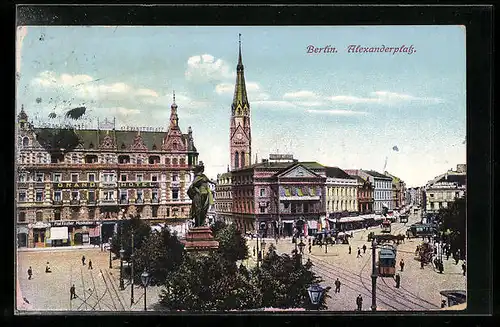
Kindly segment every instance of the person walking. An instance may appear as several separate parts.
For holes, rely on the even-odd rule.
[[[31,265],[27,271],[28,275],[28,279],[31,280],[32,278],[32,268]]]
[[[362,248],[363,250],[363,254],[367,253],[366,252],[366,250],[367,248],[365,243]]]
[[[337,278],[335,282],[335,293],[340,293],[340,289],[341,283],[338,278]]]
[[[400,262],[400,267],[402,273],[404,269],[404,266],[405,264],[403,259],[401,259]]]
[[[85,267],[85,261],[86,259],[84,255],[83,255],[81,259],[83,267],[84,265]]]
[[[47,262],[45,272],[47,273],[51,273],[51,268],[50,270],[49,262]]]
[[[454,257],[455,261],[455,265],[458,265],[459,259],[458,255],[456,253],[455,255],[455,259]]]
[[[464,277],[466,274],[466,265],[465,260],[462,265],[463,275]]]
[[[424,260],[422,255],[420,259],[421,265],[421,269],[424,269]]]
[[[348,252],[349,250],[349,254],[351,254],[351,245],[349,245]]]
[[[360,293],[356,299],[357,309],[357,311],[361,311],[362,310],[362,306],[363,298],[362,299],[361,295]]]
[[[399,288],[400,286],[400,275],[398,274],[396,274],[395,278],[396,286],[394,287]]]
[[[311,254],[311,251],[312,247],[311,243],[309,243],[308,248],[309,254]]]
[[[93,269],[92,265],[92,261],[90,260],[89,259],[88,268],[89,269]]]
[[[361,257],[361,251],[359,247],[358,246],[357,254],[357,258]]]
[[[256,252],[255,245],[253,248],[253,256],[255,256]]]
[[[73,284],[70,288],[70,300],[71,300],[75,298],[76,298],[75,285]]]

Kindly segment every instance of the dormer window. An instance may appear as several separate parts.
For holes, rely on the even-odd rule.
[[[157,148],[156,144],[153,144],[152,149],[153,150],[157,150]]]
[[[29,139],[28,137],[24,137],[22,141],[23,148],[24,147],[28,147],[29,145]]]
[[[93,143],[91,142],[89,145],[89,149],[93,149],[94,147]]]
[[[126,149],[126,145],[123,143],[122,142],[121,147],[122,151],[124,149]]]

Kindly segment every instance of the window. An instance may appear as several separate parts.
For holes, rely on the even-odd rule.
[[[121,174],[120,179],[122,182],[127,181],[127,175],[122,175]]]
[[[73,183],[77,183],[78,181],[78,174],[71,174],[71,182]]]
[[[262,188],[260,190],[260,195],[261,197],[265,196],[265,190],[266,189]]]
[[[158,206],[153,206],[152,209],[152,217],[156,218],[158,215]]]
[[[44,174],[42,173],[37,173],[36,176],[36,182],[43,182],[44,176]]]
[[[60,191],[55,191],[54,194],[54,201],[62,201],[62,192]]]
[[[110,200],[114,200],[114,191],[105,191],[103,192],[104,196],[104,199],[110,201]]]
[[[78,157],[75,153],[73,156],[72,154],[72,163],[79,163]]]
[[[79,192],[77,191],[72,191],[71,194],[71,199],[74,200],[78,200],[79,198]]]
[[[179,177],[178,179],[178,174],[174,173],[172,173],[172,181],[174,182],[178,181]]]
[[[54,220],[61,220],[61,212],[59,211],[55,211],[54,214]]]
[[[41,190],[36,190],[36,201],[39,202],[43,201],[43,191]]]
[[[26,182],[26,174],[24,173],[20,173],[18,176],[18,181],[21,182]]]
[[[91,190],[89,191],[88,192],[88,198],[89,202],[95,202],[96,198],[95,200],[95,191]]]
[[[43,212],[39,211],[37,212],[36,213],[36,221],[39,222],[43,221]]]
[[[179,190],[177,189],[172,189],[172,199],[177,200],[179,197]]]
[[[158,192],[157,190],[153,190],[152,193],[152,199],[154,200],[158,200]]]
[[[53,176],[54,183],[55,182],[60,182],[61,180],[61,174],[59,173],[55,173]]]
[[[138,200],[142,200],[143,198],[143,191],[141,190],[137,190],[137,198]]]
[[[120,193],[120,200],[123,201],[127,199],[127,191],[125,190],[121,190]]]
[[[29,139],[28,137],[24,137],[22,141],[23,148],[24,147],[28,147],[29,145]]]
[[[137,158],[136,162],[138,165],[142,165],[143,161],[141,158]]]
[[[265,213],[265,209],[267,208],[263,207],[260,207],[260,213]]]
[[[114,180],[114,174],[112,173],[106,173],[108,174],[103,174],[103,181],[106,182],[113,182]]]
[[[432,199],[434,196],[434,194],[429,194],[429,195]]]
[[[158,180],[158,176],[156,175],[152,175],[151,178],[152,181],[157,181]]]
[[[19,212],[18,219],[19,222],[25,222],[26,220],[26,212]]]
[[[21,191],[18,196],[19,202],[23,202],[27,201],[26,193],[25,191]]]
[[[88,176],[88,181],[91,182],[95,182],[95,174],[93,173],[89,173]]]
[[[136,174],[136,181],[141,182],[143,181],[143,175],[142,174],[138,174],[137,176]]]

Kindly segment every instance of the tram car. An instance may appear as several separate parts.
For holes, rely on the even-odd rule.
[[[432,237],[437,233],[437,229],[436,225],[432,224],[413,224],[407,229],[406,234],[407,238],[431,237]]]
[[[390,233],[391,231],[391,224],[390,220],[385,219],[381,224],[381,232],[384,233]]]
[[[408,216],[406,215],[400,215],[399,219],[400,221],[400,223],[407,223],[408,221]]]
[[[391,245],[384,245],[379,249],[378,272],[379,277],[392,277],[395,275],[396,267],[396,259],[397,251],[395,246]]]

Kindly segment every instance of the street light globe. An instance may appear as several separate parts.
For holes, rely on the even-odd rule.
[[[144,271],[141,275],[141,281],[144,287],[147,287],[150,281],[151,277],[151,276],[145,269]]]
[[[318,305],[323,294],[325,290],[324,288],[317,284],[313,284],[307,289],[308,291],[309,297],[311,301],[312,304],[317,305]]]
[[[125,251],[124,249],[121,249],[119,252],[121,258],[123,259]]]

